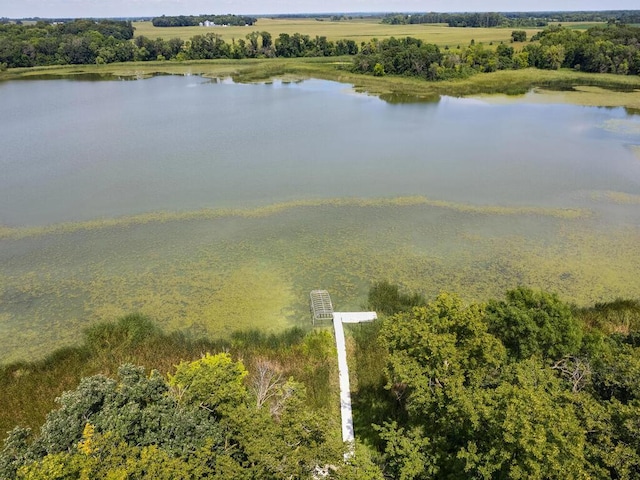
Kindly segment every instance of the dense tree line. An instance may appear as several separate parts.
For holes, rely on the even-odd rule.
[[[383,383],[388,391],[386,410],[382,408],[379,394],[364,403],[355,395],[358,411],[378,412],[376,425],[366,430],[382,452],[389,478],[417,479],[460,478],[503,479],[509,478],[552,479],[604,478],[613,479],[640,477],[640,442],[636,430],[640,422],[640,302],[620,301],[585,309],[574,309],[554,295],[522,288],[508,292],[505,299],[467,305],[454,296],[444,294],[428,304],[421,296],[397,295],[384,284],[373,292],[373,302],[390,298],[400,310],[377,325],[360,326],[374,332],[374,338],[356,333],[356,338],[367,338],[355,353],[367,357],[366,351],[376,344],[373,363],[367,366],[372,373],[384,367]],[[413,308],[406,304],[412,297],[416,302]]]
[[[621,11],[549,12],[481,12],[455,13],[440,13],[436,12],[404,14],[388,14],[382,18],[382,23],[391,24],[426,24],[445,23],[452,27],[541,27],[545,26],[550,22],[601,22],[640,23],[640,10],[622,10]]]
[[[386,16],[382,19],[382,23],[394,25],[403,24],[422,24],[445,23],[452,27],[483,27],[487,28],[503,26],[509,26],[509,20],[504,14],[493,12],[459,13],[438,13],[432,12],[421,14],[394,14]]]
[[[500,44],[496,49],[473,42],[467,47],[441,50],[437,45],[426,43],[421,40],[409,37],[402,39],[391,38],[382,40],[373,40],[363,46],[353,61],[353,67],[356,72],[365,73],[381,76],[386,74],[416,76],[429,80],[438,80],[467,77],[475,73],[484,72],[492,72],[497,70],[525,68],[529,66],[528,54],[521,52],[516,53],[512,45]]]
[[[358,53],[358,47],[354,40],[345,40],[329,41],[323,36],[311,38],[307,35],[303,35],[296,33],[289,35],[285,33],[281,33],[276,40],[274,54],[278,57],[328,56],[339,55],[354,55]]]
[[[414,38],[374,40],[363,46],[354,60],[354,71],[379,75],[387,74],[417,76],[430,80],[461,78],[480,72],[533,67],[544,69],[557,69],[563,67],[589,72],[626,74],[633,75],[640,73],[640,27],[612,24],[604,26],[593,27],[585,31],[574,30],[556,26],[549,27],[532,38],[533,43],[526,45],[521,51],[517,51],[510,45],[501,43],[495,49],[472,41],[469,46],[442,50],[437,46]],[[512,40],[526,40],[526,32],[512,31]]]
[[[209,15],[187,16],[168,16],[154,17],[152,20],[152,24],[156,27],[172,27],[197,26],[201,23],[208,21],[218,25],[241,26],[247,25],[252,26],[257,22],[257,18],[253,17],[228,14],[229,15]]]
[[[135,47],[130,41],[133,37],[134,30],[131,22],[107,20],[75,20],[75,21],[57,24],[48,24],[40,21],[34,25],[0,24],[0,63],[8,67],[25,67],[64,64],[79,64],[96,63],[98,56],[105,61],[129,61],[135,59]]]
[[[255,31],[229,43],[213,32],[195,36],[186,42],[180,39],[151,39],[141,36],[132,41],[133,27],[129,21],[110,21],[76,20],[71,22],[53,25],[40,22],[34,25],[0,24],[0,68],[71,64],[97,64],[117,62],[163,60],[237,59],[267,57],[306,57],[355,55],[353,71],[378,75],[390,74],[419,76],[429,80],[461,78],[480,72],[531,67],[550,69],[565,67],[588,72],[627,74],[640,74],[640,28],[619,24],[593,27],[585,31],[552,26],[534,36],[531,43],[518,52],[511,45],[501,44],[494,48],[473,42],[469,46],[443,49],[415,38],[372,40],[359,46],[352,40],[329,41],[325,36],[312,37],[298,33],[290,34],[282,33],[274,40],[269,32]],[[521,42],[526,40],[526,32],[514,29],[511,40]]]
[[[640,74],[640,28],[626,25],[610,25],[593,27],[585,31],[574,30],[561,27],[550,27],[532,37],[532,41],[540,40],[539,44],[528,45],[525,49],[529,56],[530,65],[540,68],[549,68],[544,57],[545,52],[555,51],[557,56],[557,62],[561,67],[572,68],[586,72],[627,74],[634,75]]]
[[[344,55],[355,55],[358,51],[358,45],[351,40],[328,41],[326,37],[322,36],[311,37],[297,33],[290,35],[282,32],[274,41],[269,32],[251,32],[243,39],[235,40],[231,43],[224,42],[220,36],[210,33],[193,37],[184,44],[181,55],[176,55],[176,59],[203,59],[232,58],[236,59],[264,57],[280,57],[284,58],[301,57],[314,57]]]
[[[244,38],[226,42],[218,35],[212,32],[194,36],[186,42],[177,38],[166,40],[159,38],[154,40],[143,36],[137,37],[132,41],[133,29],[130,22],[78,20],[58,25],[41,23],[31,26],[10,24],[0,25],[0,65],[4,68],[70,64],[97,64],[117,62],[161,60],[239,59],[243,58],[353,55],[358,52],[358,45],[352,40],[329,41],[325,36],[311,37],[297,33],[291,35],[282,33],[274,40],[269,32],[250,32]]]
[[[603,11],[587,11],[565,12],[540,12],[534,13],[509,13],[508,16],[524,16],[537,15],[540,17],[546,18],[550,21],[557,22],[615,22],[632,24],[635,23],[640,23],[640,10],[607,10]]]

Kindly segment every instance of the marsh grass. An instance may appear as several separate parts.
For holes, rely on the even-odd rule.
[[[337,381],[334,340],[329,331],[306,331],[299,329],[286,330],[276,335],[255,331],[236,332],[231,339],[216,339],[187,335],[183,333],[164,333],[155,322],[139,314],[132,314],[111,322],[96,324],[85,331],[84,340],[80,345],[56,350],[44,359],[32,362],[17,362],[0,368],[0,437],[17,425],[38,430],[47,413],[56,407],[55,400],[63,391],[74,389],[82,377],[99,374],[115,377],[118,367],[124,363],[131,363],[157,370],[163,374],[172,373],[176,365],[183,361],[197,360],[205,353],[228,352],[236,359],[241,359],[251,373],[257,360],[266,360],[280,368],[284,378],[292,377],[306,385],[309,406],[325,409],[338,414]]]
[[[556,103],[572,103],[597,106],[627,106],[636,108],[640,105],[636,89],[640,88],[639,78],[605,74],[599,75],[587,74],[570,70],[548,71],[529,68],[524,70],[502,71],[476,75],[462,80],[429,83],[433,94],[457,96],[461,97],[480,94],[503,94],[515,96],[522,95],[535,88],[562,93],[554,99]],[[413,87],[408,81],[405,93],[409,93]],[[416,95],[420,95],[420,90],[416,88]],[[584,86],[597,87],[589,89]]]
[[[637,333],[640,329],[640,301],[636,300],[619,298],[612,301],[597,303],[593,306],[574,309],[574,313],[583,323],[588,328],[605,332],[607,334],[620,334],[626,336],[634,334],[637,339]]]
[[[9,365],[0,368],[0,436],[4,437],[6,433],[16,425],[20,425],[36,429],[44,420],[44,416],[54,405],[54,400],[62,391],[74,388],[79,377],[91,371],[88,364],[89,351],[81,347],[71,347],[56,351],[45,359],[34,363],[22,362]]]

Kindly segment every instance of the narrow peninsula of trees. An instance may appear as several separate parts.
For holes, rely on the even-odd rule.
[[[361,47],[360,52],[354,59],[354,71],[381,76],[386,74],[416,76],[429,80],[464,78],[476,73],[531,67],[556,70],[563,67],[592,73],[612,73],[626,75],[636,75],[640,73],[640,27],[613,24],[593,27],[585,31],[574,30],[558,26],[549,27],[533,37],[531,42],[518,51],[511,45],[502,43],[494,48],[473,41],[467,46],[441,50],[437,45],[426,43],[421,40],[409,37],[400,39],[392,38],[381,40],[373,40]],[[512,39],[516,41],[526,39],[526,31],[512,31]]]
[[[430,24],[445,23],[452,27],[483,27],[487,28],[503,26],[515,26],[515,24],[510,24],[509,20],[504,14],[492,12],[484,13],[438,13],[433,12],[421,14],[419,13],[413,14],[391,14],[383,17],[382,23],[391,25],[410,24]],[[546,22],[534,22],[541,24],[531,26],[545,26]]]

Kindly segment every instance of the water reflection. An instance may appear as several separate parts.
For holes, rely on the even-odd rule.
[[[425,97],[412,95],[404,93],[394,92],[389,93],[385,93],[380,95],[380,99],[385,101],[391,104],[404,104],[429,103],[427,104],[437,103],[441,100],[439,95],[435,95],[431,97]]]

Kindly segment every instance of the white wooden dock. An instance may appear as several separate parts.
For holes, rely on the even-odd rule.
[[[356,323],[372,321],[377,318],[376,312],[333,312],[333,321],[336,343],[338,360],[341,410],[342,428],[342,435],[343,441],[351,444],[352,448],[355,440],[351,399],[350,392],[350,385],[346,350],[346,346],[343,323]]]
[[[326,290],[312,290],[310,294],[310,308],[314,325],[318,322],[329,319],[333,320],[337,351],[339,375],[342,433],[343,441],[351,445],[347,457],[353,454],[353,450],[355,438],[353,423],[353,419],[350,390],[350,385],[347,360],[346,346],[343,323],[353,323],[368,322],[377,319],[377,312],[334,312],[332,303],[329,294]]]

